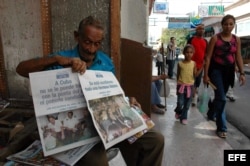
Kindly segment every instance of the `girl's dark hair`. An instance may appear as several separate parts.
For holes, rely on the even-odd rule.
[[[184,47],[183,52],[184,56],[186,51],[187,53],[187,51],[190,47],[194,52],[194,48],[193,45],[189,44],[188,44]]]
[[[234,22],[235,24],[236,20],[235,17],[233,15],[227,14],[229,15],[226,15],[222,18],[221,23],[222,26],[228,19],[232,19]]]

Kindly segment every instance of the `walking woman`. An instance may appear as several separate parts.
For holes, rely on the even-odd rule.
[[[246,80],[243,68],[243,62],[241,54],[241,43],[240,38],[235,35],[231,33],[234,28],[235,24],[235,17],[231,15],[227,15],[222,18],[221,24],[222,28],[222,32],[215,35],[209,40],[208,50],[205,62],[204,78],[203,79],[204,83],[208,83],[210,81],[218,88],[214,91],[215,95],[214,99],[212,103],[212,109],[209,109],[207,114],[209,119],[216,115],[216,124],[217,128],[216,132],[218,136],[222,138],[226,138],[227,134],[226,116],[225,112],[226,96],[228,90],[230,86],[234,87],[235,66],[235,62],[238,67],[239,71],[239,77],[240,85],[244,85]]]

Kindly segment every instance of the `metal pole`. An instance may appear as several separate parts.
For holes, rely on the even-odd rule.
[[[164,51],[164,47],[162,42],[161,44],[161,51],[163,62],[162,67],[163,69],[161,74],[164,74],[165,76],[165,62]],[[164,93],[165,105],[166,109],[165,109],[167,112],[167,101],[166,97],[167,99],[166,90],[166,79],[164,79],[163,82]]]

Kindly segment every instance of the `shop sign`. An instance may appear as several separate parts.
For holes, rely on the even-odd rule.
[[[198,6],[198,14],[200,17],[204,17],[219,16],[223,16],[224,14],[224,6]]]

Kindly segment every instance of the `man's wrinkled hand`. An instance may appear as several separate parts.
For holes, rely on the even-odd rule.
[[[71,62],[72,66],[73,73],[74,72],[79,72],[80,74],[84,74],[87,68],[87,66],[85,62],[78,58],[72,58]]]
[[[58,64],[66,67],[69,66],[71,67],[73,72],[80,72],[78,73],[83,74],[86,70],[87,67],[85,62],[83,61],[79,58],[71,58],[59,56],[56,56],[57,62]]]

